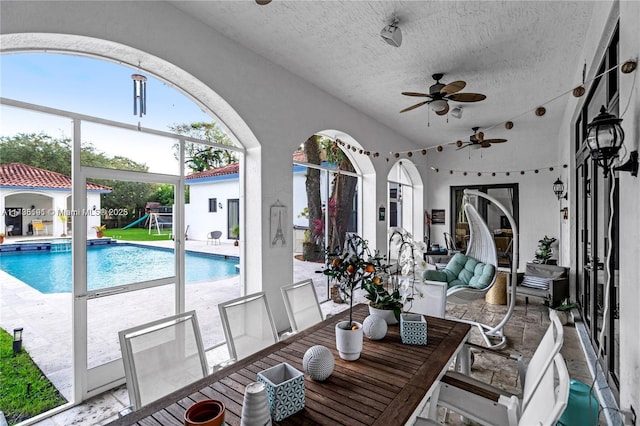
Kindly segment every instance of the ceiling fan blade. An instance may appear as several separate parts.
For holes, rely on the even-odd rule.
[[[430,96],[432,95],[423,93],[415,92],[402,92],[402,94],[407,96],[422,97],[432,97]]]
[[[464,143],[464,144],[456,149],[456,150],[460,150],[468,147],[472,144],[470,143]]]
[[[459,102],[477,102],[486,99],[486,95],[475,93],[456,93],[449,95],[445,95],[448,99]]]
[[[458,92],[463,89],[466,85],[466,82],[462,81],[456,81],[451,83],[450,83],[443,87],[440,91],[443,94],[452,94]]]
[[[487,142],[491,144],[500,143],[508,142],[507,141],[507,139],[488,139],[484,141]]]
[[[491,144],[487,139],[486,141],[482,141],[480,145],[481,145],[482,148],[488,148],[492,145]]]
[[[440,116],[445,115],[449,112],[449,107],[448,102],[446,106],[443,110],[439,111],[437,111],[436,114]]]
[[[432,101],[427,100],[429,101],[424,101],[406,108],[400,111],[400,113],[406,112],[412,110],[428,103]]]

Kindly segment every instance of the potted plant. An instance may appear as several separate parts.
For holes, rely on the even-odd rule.
[[[1,232],[0,233],[0,244],[2,244],[4,242],[5,234]]]
[[[92,227],[96,230],[96,235],[98,238],[102,238],[103,236],[103,231],[106,230],[106,225],[97,225]]]
[[[553,250],[551,246],[556,240],[556,238],[550,238],[545,235],[543,239],[539,240],[538,248],[535,253],[535,258],[534,262],[536,263],[547,264],[552,256],[553,254]]]
[[[375,315],[383,317],[388,324],[392,325],[398,323],[403,305],[399,287],[396,285],[397,281],[390,280],[387,274],[382,273],[373,277],[373,279],[362,282],[362,287],[365,292],[365,298],[369,300],[369,311],[371,315]]]
[[[549,307],[549,311],[554,310],[562,324],[565,325],[568,323],[569,315],[571,310],[578,307],[576,303],[569,302],[568,299],[564,299],[561,303],[555,305],[551,305],[548,301],[545,301],[545,304]]]
[[[421,270],[426,269],[426,263],[424,259],[424,255],[428,249],[428,245],[421,241],[414,241],[411,234],[402,228],[391,228],[390,233],[389,242],[390,258],[392,249],[396,251],[396,264],[394,269],[395,275],[391,277],[393,286],[399,288],[404,311],[411,311],[413,300],[417,297],[421,297],[420,289],[415,284],[421,280],[416,280],[416,269]]]
[[[231,236],[235,239],[234,244],[234,246],[238,246],[239,244],[239,239],[240,229],[239,224],[235,224],[232,228],[231,232]]]
[[[355,360],[359,358],[363,342],[363,332],[361,323],[353,321],[352,312],[354,296],[354,290],[359,287],[364,288],[379,280],[384,268],[378,255],[372,256],[368,248],[367,241],[355,234],[347,236],[344,250],[340,253],[327,252],[327,262],[323,273],[332,279],[337,283],[344,298],[349,300],[349,320],[336,323],[336,344],[341,358],[347,360]]]
[[[58,215],[59,220],[62,222],[63,230],[62,234],[59,236],[64,237],[68,236],[67,235],[66,233],[67,227],[67,217],[64,213],[60,212]]]

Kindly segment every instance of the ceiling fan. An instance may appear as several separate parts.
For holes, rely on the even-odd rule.
[[[438,73],[431,76],[437,82],[429,87],[429,94],[414,92],[402,92],[403,95],[417,97],[428,97],[429,99],[401,110],[401,113],[412,110],[426,104],[430,105],[431,109],[439,115],[445,115],[449,110],[449,106],[448,101],[465,102],[477,102],[486,99],[485,94],[473,93],[457,93],[466,86],[466,82],[462,81],[455,81],[446,85],[440,82],[444,74]]]
[[[459,150],[470,146],[474,148],[489,148],[492,144],[501,143],[507,142],[507,139],[495,138],[497,139],[485,139],[483,131],[478,133],[479,127],[473,127],[472,129],[474,133],[469,138],[469,142],[464,142],[459,140],[455,143]]]

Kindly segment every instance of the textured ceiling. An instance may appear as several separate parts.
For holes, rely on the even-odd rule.
[[[582,42],[588,29],[594,2],[548,1],[285,1],[275,0],[267,6],[259,6],[253,1],[176,1],[171,3],[230,38],[307,80],[415,142],[416,147],[437,145],[468,138],[473,126],[492,127],[486,137],[516,139],[535,129],[539,137],[555,137],[566,103],[561,100],[549,102],[576,85],[585,59],[582,55]],[[433,73],[444,73],[443,83],[462,80],[468,84],[461,92],[484,93],[488,99],[477,103],[451,103],[451,107],[463,105],[462,119],[436,115],[425,106],[400,114],[400,110],[424,99],[404,96],[401,91],[428,92]],[[388,45],[378,35],[393,15],[399,18],[404,41],[399,48]],[[536,117],[532,110],[544,103],[548,114],[542,118]],[[510,119],[517,125],[508,132],[502,124]],[[545,122],[542,130],[539,124],[543,118]]]

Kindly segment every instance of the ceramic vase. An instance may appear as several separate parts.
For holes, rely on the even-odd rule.
[[[221,426],[224,424],[225,414],[225,407],[223,403],[217,400],[205,400],[197,402],[187,409],[184,415],[184,426]]]
[[[373,315],[381,317],[386,321],[388,325],[394,325],[398,324],[398,320],[396,318],[393,310],[381,309],[373,307],[369,304],[369,311],[370,315]]]
[[[245,391],[242,409],[241,422],[241,426],[269,426],[272,424],[269,405],[267,395],[265,384],[260,382],[252,382],[246,386]]]
[[[349,361],[354,361],[359,358],[363,347],[363,328],[362,324],[354,321],[352,324],[357,326],[357,330],[347,326],[349,325],[349,321],[342,321],[337,323],[335,327],[336,341],[336,345],[340,358]]]

